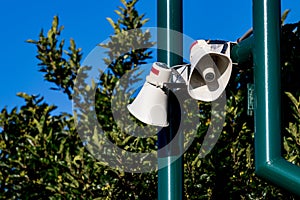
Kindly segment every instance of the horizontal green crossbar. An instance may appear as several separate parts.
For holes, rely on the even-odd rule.
[[[231,50],[231,58],[234,63],[238,63],[240,64],[249,61],[253,59],[252,57],[252,53],[254,42],[254,38],[255,37],[251,36],[233,46]]]

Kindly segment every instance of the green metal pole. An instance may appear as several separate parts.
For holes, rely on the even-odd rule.
[[[300,168],[285,160],[281,155],[281,114],[280,101],[281,97],[280,92],[280,14],[280,1],[276,0],[253,0],[253,11],[254,45],[253,55],[254,61],[254,77],[255,91],[256,95],[255,100],[256,105],[255,112],[255,160],[256,174],[300,196]]]
[[[163,129],[158,135],[158,145],[160,149],[168,144],[168,150],[165,152],[159,153],[158,158],[158,163],[159,167],[158,174],[158,200],[179,200],[183,199],[183,159],[181,155],[183,145],[182,140],[176,141],[176,145],[170,145],[170,141],[174,138],[177,132],[180,121],[180,106],[175,96],[170,92],[169,97],[168,113],[169,119],[169,127]],[[157,0],[158,10],[157,20],[158,28],[158,61],[166,63],[170,67],[178,64],[182,64],[183,59],[182,58],[183,47],[182,34],[182,0]],[[160,168],[162,163],[164,167]]]

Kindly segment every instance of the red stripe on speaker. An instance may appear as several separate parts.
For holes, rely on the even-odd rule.
[[[196,41],[192,43],[190,47],[190,52],[192,48],[197,44],[198,44],[198,41]]]
[[[153,67],[152,66],[151,72],[155,74],[155,75],[159,75],[159,70]]]

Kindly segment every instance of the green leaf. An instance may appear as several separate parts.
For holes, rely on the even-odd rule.
[[[286,95],[288,96],[295,106],[296,107],[298,108],[300,104],[300,102],[298,102],[296,98],[289,92],[285,92]]]
[[[51,191],[52,192],[56,192],[56,190],[57,189],[53,188],[53,186],[46,186],[46,189]]]
[[[287,160],[290,162],[292,162],[296,160],[299,156],[300,155],[295,155],[291,157]]]
[[[281,17],[281,21],[283,25],[287,17],[290,12],[290,9],[286,9],[283,13]]]
[[[52,23],[53,32],[55,32],[56,33],[58,25],[59,22],[57,21],[59,21],[58,16],[54,16]]]
[[[38,42],[38,41],[30,39],[27,39],[26,42],[29,43],[37,44]]]
[[[19,92],[18,94],[17,92],[17,96],[21,97],[27,100],[29,100],[33,98],[29,95],[23,92]]]
[[[124,18],[124,15],[118,10],[113,11],[119,16],[119,17]]]
[[[113,28],[115,28],[115,24],[113,20],[109,17],[107,17],[106,20],[110,23]]]

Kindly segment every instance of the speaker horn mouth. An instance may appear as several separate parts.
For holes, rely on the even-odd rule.
[[[230,57],[230,48],[227,47],[230,43],[223,41],[212,41],[198,40],[192,44],[190,51],[190,60],[191,64],[190,73],[188,73],[186,84],[187,84],[187,89],[190,96],[195,99],[203,101],[213,101],[217,99],[222,94],[226,87],[229,81],[231,75],[232,67],[232,61]]]

